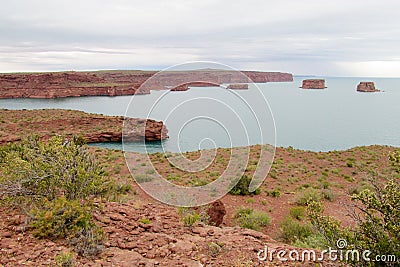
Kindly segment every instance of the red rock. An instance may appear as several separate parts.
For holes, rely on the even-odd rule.
[[[374,82],[360,82],[357,87],[357,91],[360,92],[380,92],[380,90],[376,89],[375,86]]]
[[[326,88],[325,84],[325,80],[323,79],[306,79],[308,80],[303,80],[301,89],[302,88],[305,89],[324,89]]]
[[[9,232],[5,232],[1,235],[5,238],[11,238],[12,236],[13,235]]]
[[[209,223],[210,225],[219,226],[222,224],[224,216],[225,216],[226,212],[226,210],[222,201],[218,200],[217,200],[210,205],[207,210],[207,214],[209,218]]]
[[[229,84],[227,88],[228,89],[238,90],[239,89],[246,89],[244,90],[248,89],[248,84]]]
[[[187,91],[189,89],[189,85],[187,84],[182,84],[184,85],[179,85],[170,89],[170,91]]]
[[[195,71],[163,72],[157,75],[157,79],[150,79],[156,72],[133,71],[129,72],[120,71],[114,72],[74,72],[52,73],[43,73],[29,74],[25,73],[17,74],[0,74],[0,98],[50,98],[88,96],[114,96],[140,94],[149,94],[151,90],[165,90],[167,86],[176,87],[175,91],[187,90],[188,86],[195,86],[200,87],[207,86],[218,86],[224,83],[246,83],[255,82],[257,83],[293,81],[293,75],[288,73],[244,71],[203,70],[201,71]],[[179,87],[182,83],[185,86]]]

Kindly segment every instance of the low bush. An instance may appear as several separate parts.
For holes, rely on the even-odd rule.
[[[73,267],[74,265],[74,261],[73,254],[72,252],[68,252],[66,253],[62,253],[59,255],[55,256],[54,261],[55,259],[56,266],[61,267]]]
[[[292,217],[287,217],[282,223],[281,225],[282,229],[282,237],[285,242],[292,244],[296,241],[298,240],[302,241],[304,240],[313,234],[313,231],[311,225],[306,223],[304,224],[298,221],[291,218]]]
[[[7,179],[3,179],[0,183],[1,190],[3,195],[14,196],[22,195],[26,197],[30,196],[36,198],[44,197],[50,200],[62,195],[69,199],[73,200],[87,197],[103,193],[107,190],[108,182],[105,177],[102,169],[96,162],[81,139],[75,138],[68,140],[57,135],[46,142],[39,141],[38,137],[31,137],[18,144],[13,144],[0,148],[0,170]]]
[[[52,201],[46,201],[41,207],[33,209],[31,212],[31,221],[30,226],[32,227],[34,235],[39,238],[48,238],[53,239],[62,238],[66,238],[70,244],[79,255],[84,256],[96,256],[102,249],[102,244],[104,237],[102,231],[92,221],[90,209],[87,205],[82,205],[78,200],[68,200],[64,197],[59,197]]]
[[[138,183],[142,183],[149,182],[153,180],[153,177],[147,174],[138,174],[134,176],[135,181]]]
[[[297,206],[290,209],[289,212],[290,216],[294,218],[294,219],[301,220],[305,217],[306,212],[306,208],[301,206]]]
[[[273,189],[275,190],[266,191],[267,196],[275,197],[279,197],[281,195],[281,191],[278,189]]]
[[[262,227],[269,225],[270,221],[269,215],[264,212],[255,210],[248,208],[240,208],[235,214],[234,219],[237,224],[242,227],[255,230],[259,230],[261,226]]]
[[[235,195],[257,195],[261,193],[261,189],[259,188],[252,192],[249,191],[249,186],[251,181],[251,177],[246,176],[248,175],[243,175],[232,188],[229,192],[230,194]]]
[[[297,196],[296,201],[297,204],[300,205],[306,206],[310,201],[317,201],[321,200],[322,196],[320,192],[317,190],[313,188],[308,188],[304,190]]]

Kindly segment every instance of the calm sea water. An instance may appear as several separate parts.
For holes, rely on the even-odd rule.
[[[380,144],[400,147],[400,79],[372,78],[326,78],[327,90],[304,90],[299,88],[301,80],[308,77],[296,77],[293,83],[273,83],[250,85],[249,90],[240,90],[232,91],[219,88],[193,88],[185,92],[152,91],[150,95],[135,96],[131,106],[127,109],[132,96],[108,97],[89,97],[54,99],[0,99],[0,108],[17,109],[33,109],[52,108],[73,109],[109,115],[127,115],[133,117],[147,117],[165,122],[169,131],[169,140],[162,142],[151,142],[146,144],[147,150],[152,152],[164,149],[168,151],[187,151],[215,147],[245,146],[250,144],[267,143],[285,147],[290,146],[296,148],[317,151],[339,150],[362,145]],[[381,93],[359,93],[354,90],[360,81],[374,81],[377,88],[385,91]],[[140,143],[131,143],[125,148],[132,151],[144,151],[144,145]],[[121,144],[113,143],[104,143],[97,146],[112,148],[121,148]],[[271,113],[262,96],[269,102]]]

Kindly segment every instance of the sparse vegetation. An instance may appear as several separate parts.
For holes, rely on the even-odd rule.
[[[244,228],[252,229],[255,230],[259,230],[261,226],[262,227],[269,225],[270,221],[269,215],[264,212],[255,210],[248,208],[240,208],[240,209],[236,211],[234,218],[234,219],[238,225]]]
[[[306,189],[299,193],[296,199],[296,203],[299,205],[303,205],[303,206],[307,205],[308,202],[313,201],[317,201],[321,200],[322,197],[320,192],[319,191],[315,189],[310,187],[311,188],[306,188]]]
[[[325,240],[330,246],[335,247],[337,239],[341,238],[346,240],[348,245],[345,249],[356,249],[360,251],[368,250],[372,252],[370,258],[372,259],[377,255],[394,255],[398,260],[400,257],[400,188],[398,180],[400,156],[397,151],[389,156],[394,172],[391,177],[387,178],[386,183],[382,184],[377,181],[376,175],[369,179],[371,185],[371,189],[365,189],[352,195],[353,204],[350,206],[351,210],[349,215],[354,219],[357,224],[353,227],[343,227],[339,221],[329,216],[323,215],[324,208],[320,202],[310,202],[308,206],[308,214],[313,224],[320,232],[324,236]],[[362,258],[360,262],[348,262],[355,266],[396,266],[391,262],[377,262],[365,261]]]

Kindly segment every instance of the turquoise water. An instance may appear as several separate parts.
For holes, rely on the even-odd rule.
[[[274,83],[262,84],[250,85],[249,90],[238,90],[234,92],[219,88],[193,88],[185,92],[152,91],[150,95],[135,96],[133,104],[128,110],[128,117],[147,117],[165,122],[169,131],[170,140],[162,142],[151,142],[146,144],[147,151],[161,151],[163,146],[166,151],[188,151],[202,148],[240,146],[262,143],[276,144],[278,146],[291,146],[295,148],[317,151],[340,150],[356,146],[373,144],[390,145],[400,147],[400,125],[399,121],[400,111],[400,79],[372,78],[326,78],[327,90],[303,90],[299,88],[302,79],[308,77],[295,77],[294,82],[288,83]],[[17,109],[31,109],[52,108],[73,109],[109,115],[124,115],[132,96],[121,96],[119,97],[89,97],[54,99],[0,99],[0,108]],[[377,88],[385,91],[381,93],[359,93],[354,90],[360,81],[374,81]],[[144,151],[144,145],[140,143],[130,143],[125,148],[134,151]],[[121,144],[108,143],[95,145],[111,148],[121,148]],[[263,99],[262,95],[266,98],[272,111],[273,119]],[[258,127],[256,118],[261,118],[261,127]],[[155,102],[157,103],[149,115],[149,111]],[[276,124],[276,136],[273,128]],[[162,101],[157,101],[161,97]]]

